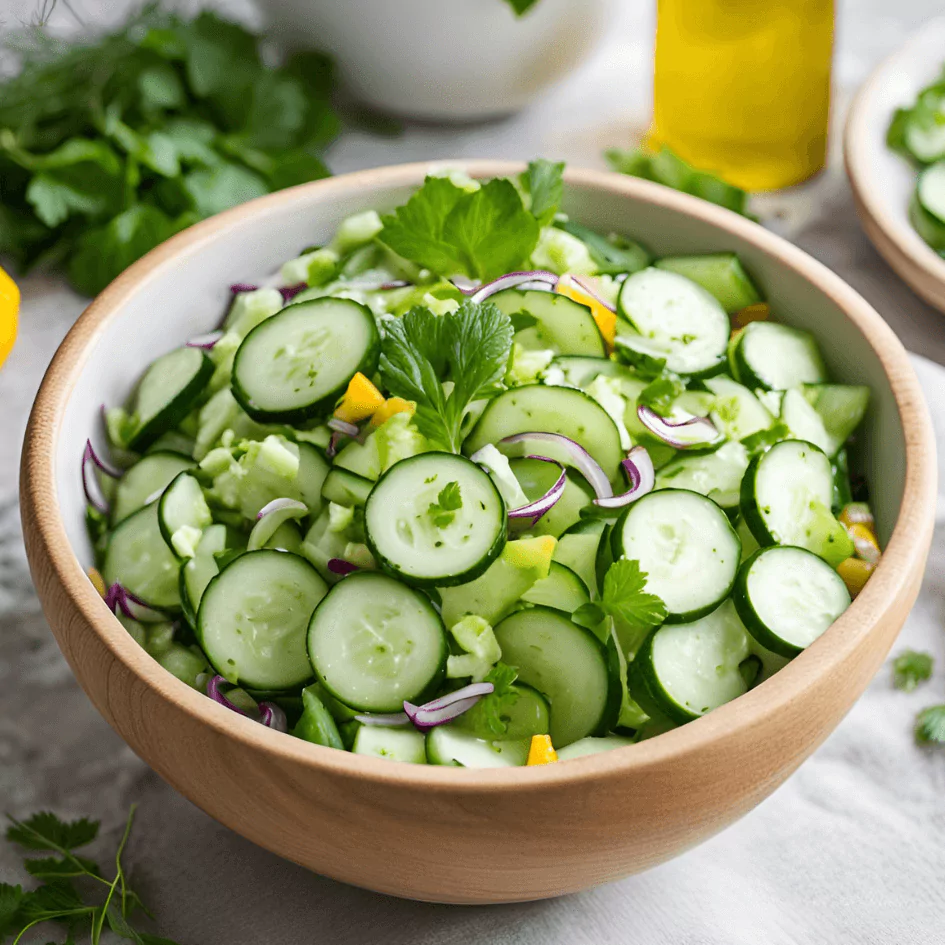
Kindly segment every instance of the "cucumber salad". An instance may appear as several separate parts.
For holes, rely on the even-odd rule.
[[[168,671],[229,709],[318,745],[399,761],[471,767],[534,765],[626,746],[694,720],[756,686],[816,640],[845,610],[877,564],[880,554],[863,481],[849,471],[847,445],[869,406],[868,388],[831,383],[815,337],[782,322],[734,253],[655,258],[637,241],[586,229],[560,212],[563,165],[537,160],[520,177],[479,183],[461,174],[429,177],[406,204],[387,214],[366,211],[342,222],[331,242],[287,262],[271,285],[235,285],[221,327],[161,355],[146,369],[126,405],[105,410],[106,449],[86,445],[81,471],[96,562],[90,578],[129,633]]]

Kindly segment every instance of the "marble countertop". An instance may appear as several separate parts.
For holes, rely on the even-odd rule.
[[[596,915],[602,890],[548,904],[459,910],[389,900],[316,877],[261,850],[218,825],[178,795],[134,756],[98,715],[74,681],[47,628],[32,589],[22,547],[16,489],[20,444],[32,398],[56,346],[86,303],[54,276],[39,274],[24,280],[20,338],[0,377],[0,558],[0,807],[17,815],[48,807],[67,814],[100,816],[110,837],[119,830],[130,802],[141,803],[131,858],[144,896],[162,917],[162,931],[184,942],[217,943],[331,941],[337,943],[515,942],[612,943],[627,941],[628,929]],[[336,172],[419,159],[484,156],[528,159],[538,154],[599,167],[604,147],[627,145],[646,122],[654,5],[627,0],[605,43],[586,64],[527,112],[496,124],[456,127],[408,126],[398,138],[374,138],[363,132],[347,133],[331,150],[328,161]],[[929,308],[895,277],[858,227],[835,133],[829,168],[806,186],[759,201],[764,221],[839,273],[877,308],[911,349],[945,365],[945,317]],[[838,130],[851,92],[879,60],[941,8],[941,0],[839,0],[834,121]],[[730,945],[736,940],[719,916],[708,915],[703,926],[681,936],[668,926],[656,942]],[[615,887],[628,897],[659,895],[667,866]],[[109,0],[71,0],[87,22],[116,17],[127,4]],[[751,837],[751,822],[778,801],[778,793],[742,822],[702,850],[723,849],[736,836]],[[16,22],[22,0],[0,0],[0,30]],[[11,878],[16,860],[0,845],[0,880]],[[254,19],[253,9],[239,1],[215,5]],[[567,919],[582,915],[580,933]]]

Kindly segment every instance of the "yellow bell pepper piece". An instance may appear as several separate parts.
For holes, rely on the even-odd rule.
[[[17,333],[18,313],[20,301],[20,294],[19,289],[13,279],[0,267],[0,367],[4,363],[13,346]]]
[[[106,586],[102,575],[96,568],[91,567],[87,569],[87,574],[93,586],[101,597],[105,598],[107,593]]]
[[[533,735],[531,740],[527,762],[527,766],[542,765],[558,761],[558,756],[552,744],[550,736],[546,734],[544,735]]]
[[[857,556],[873,564],[879,562],[881,551],[875,533],[869,526],[860,522],[845,526],[847,531],[854,544]]]
[[[751,322],[758,321],[764,321],[770,319],[770,306],[766,303],[758,303],[748,306],[734,313],[732,320],[733,327],[738,328],[743,328]]]
[[[416,404],[399,397],[391,397],[385,401],[383,405],[373,414],[371,421],[371,426],[376,428],[380,426],[397,413],[408,413],[412,415],[416,409]]]
[[[568,276],[564,276],[559,279],[555,291],[560,294],[588,307],[604,340],[608,351],[613,349],[615,340],[617,316],[615,312],[610,309],[599,300],[585,290]]]
[[[350,423],[356,423],[370,417],[385,404],[385,398],[374,384],[366,377],[358,371],[352,378],[345,393],[336,407],[333,415],[338,419]]]
[[[852,557],[845,560],[837,567],[837,571],[846,585],[851,597],[856,597],[863,589],[876,566],[874,563],[858,558]]]

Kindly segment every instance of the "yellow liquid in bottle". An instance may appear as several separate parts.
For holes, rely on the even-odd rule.
[[[653,123],[648,142],[669,147],[690,163],[715,172],[746,190],[765,190],[785,187],[806,179],[823,167],[826,154],[834,7],[833,0],[658,0]]]

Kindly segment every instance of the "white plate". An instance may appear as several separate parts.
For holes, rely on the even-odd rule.
[[[919,92],[939,76],[945,63],[945,17],[931,21],[875,70],[857,94],[847,120],[844,142],[846,166],[862,223],[870,239],[891,266],[913,290],[932,305],[945,313],[945,260],[933,251],[914,230],[908,218],[908,206],[917,178],[916,170],[904,158],[888,149],[885,140],[890,121],[897,107],[910,107]]]

